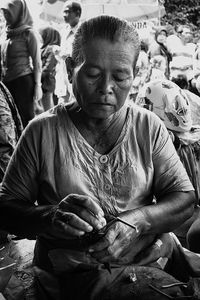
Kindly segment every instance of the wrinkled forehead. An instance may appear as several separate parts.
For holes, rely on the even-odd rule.
[[[132,56],[133,60],[136,59],[136,50],[134,44],[128,41],[124,41],[123,39],[119,38],[113,41],[108,38],[96,37],[92,39],[89,39],[82,47],[82,51],[83,57],[87,57],[91,55],[95,56],[97,53],[104,56],[107,55],[115,55],[115,57],[120,56],[128,55],[129,57]]]
[[[134,53],[134,49],[136,49],[136,45],[132,41],[127,39],[120,35],[113,38],[109,37],[105,37],[99,36],[98,35],[91,38],[88,36],[87,40],[83,41],[82,45],[82,49],[83,51],[87,51],[90,47],[98,49],[101,48],[101,43],[104,47],[105,48],[110,49],[114,49],[118,48],[122,50],[123,49],[124,50],[131,51],[131,53]]]

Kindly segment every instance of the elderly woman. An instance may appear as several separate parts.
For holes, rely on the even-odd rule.
[[[138,36],[133,25],[123,20],[109,16],[100,16],[82,23],[76,34],[71,58],[67,62],[69,79],[72,83],[75,97],[74,102],[56,107],[32,120],[25,130],[10,163],[2,185],[0,201],[0,226],[4,229],[21,236],[29,238],[37,237],[34,262],[37,282],[40,289],[40,299],[96,299],[132,299],[134,293],[140,295],[147,293],[145,299],[149,299],[150,289],[141,289],[141,285],[152,276],[152,270],[156,270],[157,279],[163,277],[165,267],[169,268],[169,264],[173,249],[173,242],[168,234],[163,234],[174,229],[192,215],[194,203],[194,190],[182,165],[166,129],[161,120],[152,113],[134,104],[129,106],[126,101],[133,81],[135,67],[140,48]],[[149,265],[148,272],[143,269],[137,274],[140,279],[139,289],[133,285],[137,278],[136,265]],[[151,289],[155,299],[162,299],[162,295]],[[166,282],[177,282],[170,274]],[[175,286],[175,291],[182,295],[179,287]]]
[[[2,9],[6,22],[6,31],[1,40],[0,46],[1,66],[1,78],[3,82],[12,94],[15,103],[18,109],[24,128],[35,115],[34,109],[38,101],[42,97],[41,80],[41,61],[39,40],[35,31],[33,28],[33,20],[30,12],[25,0],[9,0],[7,1],[1,1],[0,8]]]

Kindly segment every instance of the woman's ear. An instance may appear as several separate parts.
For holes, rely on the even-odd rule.
[[[65,63],[68,75],[68,79],[71,84],[72,84],[73,73],[75,64],[72,58],[72,56],[71,58],[70,56],[66,58]]]

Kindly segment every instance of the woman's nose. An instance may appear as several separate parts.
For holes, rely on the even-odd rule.
[[[109,76],[102,76],[102,77],[99,83],[98,90],[100,94],[104,95],[108,94],[112,94],[113,93],[113,89],[114,85],[112,78]]]

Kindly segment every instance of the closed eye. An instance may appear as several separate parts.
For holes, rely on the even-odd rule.
[[[113,75],[113,77],[116,81],[121,82],[130,78],[131,77],[126,74],[115,74],[117,75]]]

